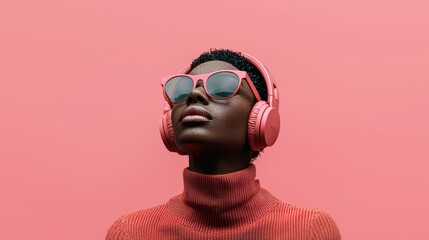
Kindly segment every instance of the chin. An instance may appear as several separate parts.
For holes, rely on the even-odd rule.
[[[186,143],[197,142],[195,143],[201,142],[203,143],[212,141],[215,136],[213,136],[213,131],[203,128],[193,127],[195,128],[183,128],[178,131],[175,131],[175,139],[176,143]]]

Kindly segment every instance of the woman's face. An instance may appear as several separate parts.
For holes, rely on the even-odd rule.
[[[172,120],[176,144],[182,151],[187,152],[190,156],[197,155],[214,153],[218,154],[232,152],[241,152],[247,144],[247,123],[250,112],[256,100],[246,81],[243,80],[237,94],[230,98],[221,100],[213,99],[208,96],[200,79],[197,83],[196,88],[192,90],[186,100],[175,105],[172,110]],[[220,61],[210,61],[201,64],[194,68],[189,74],[195,75],[200,74],[204,74],[220,70],[239,70],[232,65],[226,62]],[[182,121],[181,117],[186,108],[197,106],[204,108],[208,112],[210,116],[208,121]]]

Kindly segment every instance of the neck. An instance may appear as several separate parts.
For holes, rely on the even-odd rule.
[[[239,154],[225,154],[219,155],[215,154],[189,155],[189,170],[200,173],[207,174],[221,174],[230,173],[242,170],[248,167],[251,161],[251,152],[242,152]]]

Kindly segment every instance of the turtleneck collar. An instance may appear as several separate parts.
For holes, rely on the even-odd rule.
[[[182,219],[184,224],[190,227],[204,230],[216,228],[225,228],[241,226],[256,220],[270,210],[278,201],[274,196],[260,186],[259,180],[255,179],[256,175],[256,169],[254,165],[250,163],[249,167],[239,171],[225,174],[209,175],[191,171],[188,167],[183,170],[184,186],[184,192],[180,195],[170,200],[169,204],[171,209],[175,215]]]
[[[191,171],[189,168],[184,169],[183,173],[184,179],[184,200],[188,205],[198,209],[210,211],[221,211],[240,204],[250,199],[257,193],[260,188],[259,180],[255,180],[256,174],[256,169],[253,164],[243,170],[225,174],[209,175]]]

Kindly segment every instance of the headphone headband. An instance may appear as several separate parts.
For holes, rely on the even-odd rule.
[[[268,97],[267,102],[268,103],[270,107],[274,108],[279,109],[279,95],[277,87],[277,85],[274,78],[268,70],[259,60],[252,56],[246,53],[241,53],[241,54],[244,58],[250,62],[259,70],[263,77],[267,88]],[[192,69],[190,64],[183,68],[180,72],[181,74],[185,74],[189,73]]]

